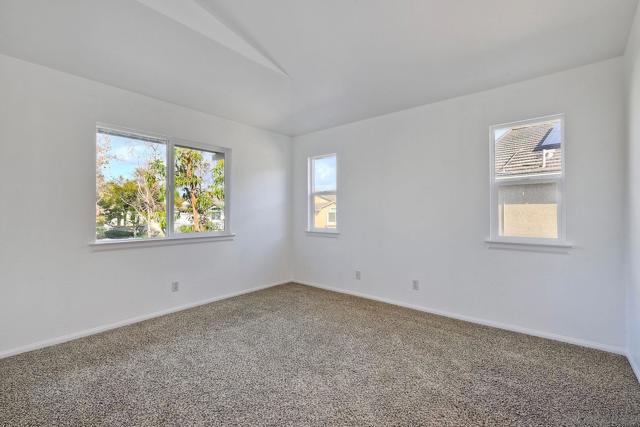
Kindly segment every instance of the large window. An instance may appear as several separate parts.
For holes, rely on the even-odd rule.
[[[109,241],[212,236],[228,233],[228,185],[227,174],[229,150],[204,146],[104,127],[98,127],[96,133],[96,241]]]
[[[336,154],[325,155],[309,158],[308,162],[309,174],[309,197],[308,230],[314,232],[337,232],[338,219],[337,216],[337,161]]]
[[[563,199],[564,177],[564,116],[551,116],[545,118],[494,126],[491,129],[492,176],[491,181],[491,240],[520,243],[546,243],[561,242],[565,241]]]

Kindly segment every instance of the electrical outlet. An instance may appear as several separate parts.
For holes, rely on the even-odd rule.
[[[418,291],[419,289],[419,281],[417,280],[412,280],[412,286],[413,290],[414,290]]]
[[[179,290],[179,282],[177,281],[175,281],[171,283],[171,291],[174,292],[178,292]]]
[[[357,280],[361,280],[361,271],[357,270],[355,272],[355,279]]]

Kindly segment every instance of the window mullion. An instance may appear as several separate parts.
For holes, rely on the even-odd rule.
[[[174,176],[174,145],[172,141],[168,141],[167,146],[167,162],[166,185],[166,213],[165,211],[166,219],[166,226],[167,230],[166,235],[168,237],[172,237],[174,233],[174,220],[173,216],[174,196],[175,193],[174,188],[175,177]]]
[[[224,187],[224,206],[223,210],[224,220],[223,222],[224,232],[230,232],[231,228],[231,217],[230,213],[231,205],[231,193],[230,189],[231,185],[231,176],[229,167],[231,163],[231,151],[224,151],[224,169],[223,167],[224,182],[223,189]]]
[[[309,197],[308,208],[308,228],[310,229],[314,229],[315,227],[314,220],[315,208],[314,204],[315,200],[315,193],[310,193]]]
[[[550,183],[559,183],[563,182],[563,176],[553,176],[551,177],[546,177],[538,179],[523,178],[521,179],[498,180],[494,180],[494,185],[497,187],[503,187],[521,185],[530,185]]]

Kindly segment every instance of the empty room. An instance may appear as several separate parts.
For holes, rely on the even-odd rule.
[[[0,427],[379,426],[640,427],[640,9],[636,0],[0,0]]]

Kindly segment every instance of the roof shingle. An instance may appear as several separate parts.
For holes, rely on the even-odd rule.
[[[556,135],[560,132],[561,121],[555,120],[510,129],[495,142],[495,171],[496,177],[506,177],[561,172],[562,168],[562,157],[561,142],[559,138],[549,138],[550,134]]]

